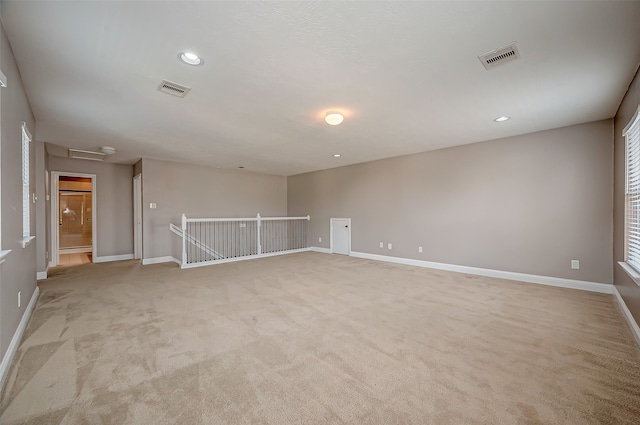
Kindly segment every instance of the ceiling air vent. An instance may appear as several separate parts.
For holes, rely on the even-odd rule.
[[[492,51],[478,57],[481,62],[487,71],[508,62],[512,61],[519,58],[520,54],[515,42],[505,46]]]
[[[97,161],[103,161],[105,157],[104,153],[89,151],[73,149],[68,149],[68,154],[69,158],[78,159],[92,160]]]
[[[158,87],[159,91],[182,98],[186,96],[191,89],[191,88],[186,86],[175,83],[167,80],[163,80]]]

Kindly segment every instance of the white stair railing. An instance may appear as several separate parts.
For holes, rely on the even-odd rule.
[[[186,242],[188,242],[211,256],[216,259],[223,259],[224,257],[220,254],[191,235],[187,234],[185,238]],[[183,236],[183,232],[181,228],[171,223],[170,226],[170,230],[182,238]]]
[[[310,250],[307,237],[309,217],[262,217],[258,213],[256,217],[246,218],[188,218],[183,213],[180,227],[170,224],[170,230],[182,238],[182,256],[181,267],[185,268],[282,254]]]

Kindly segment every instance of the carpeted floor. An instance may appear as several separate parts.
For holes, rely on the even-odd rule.
[[[134,261],[85,265],[56,271],[41,286],[41,295],[14,361],[1,402],[1,424],[182,424],[317,424],[640,424],[640,352],[611,296],[309,252],[182,271],[173,264],[141,266]]]

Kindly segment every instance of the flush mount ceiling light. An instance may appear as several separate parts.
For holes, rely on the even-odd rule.
[[[510,117],[506,116],[501,116],[499,117],[494,119],[495,122],[502,122],[506,121],[510,119]]]
[[[189,65],[195,66],[199,66],[203,64],[204,64],[204,60],[194,53],[190,52],[182,52],[178,54],[178,56],[179,60]]]
[[[333,126],[338,125],[342,123],[344,119],[344,117],[341,113],[337,112],[328,112],[325,117],[325,119],[326,123]]]
[[[336,158],[340,158],[341,156],[341,154],[334,154],[333,157]]]
[[[101,148],[100,146],[100,151],[105,155],[110,156],[115,154],[116,153],[116,149],[112,147],[106,146],[102,146]]]

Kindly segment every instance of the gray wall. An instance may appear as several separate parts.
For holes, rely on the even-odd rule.
[[[8,87],[0,89],[1,127],[1,244],[3,250],[12,250],[5,263],[0,266],[0,359],[3,358],[31,297],[36,287],[36,240],[25,248],[21,247],[22,233],[22,183],[21,122],[25,121],[35,141],[35,123],[12,52],[3,29],[0,29],[0,68],[7,77]],[[36,143],[31,143],[30,156],[30,180],[32,193],[36,191],[36,179],[35,162]],[[31,234],[36,235],[36,207],[31,203]],[[22,291],[22,307],[17,307],[17,292]]]
[[[119,255],[133,254],[133,165],[114,164],[106,162],[100,162],[85,160],[64,158],[49,155],[49,167],[51,172],[56,171],[95,174],[97,184],[96,193],[97,199],[95,219],[97,220],[97,253],[93,253],[94,257],[101,257]]]
[[[253,173],[245,171],[219,169],[172,162],[142,159],[143,197],[143,259],[169,256],[180,257],[179,237],[169,231],[169,223],[180,225],[182,212],[189,217],[252,217],[259,213],[264,216],[282,216],[287,214],[287,177]],[[157,203],[157,209],[149,209],[150,203]]]
[[[361,252],[475,267],[605,283],[612,283],[612,198],[613,176],[612,119],[526,135],[377,161],[289,177],[288,182],[288,214],[293,215],[311,215],[310,236],[313,246],[329,247],[329,218],[334,217],[352,217],[352,250]],[[571,270],[571,259],[580,259],[581,270]],[[388,242],[393,244],[393,250],[386,249]],[[424,247],[423,253],[418,253],[418,246]],[[382,240],[386,248],[378,248]]]
[[[625,140],[622,135],[622,131],[630,121],[640,104],[640,73],[636,75],[616,114],[614,128],[615,146],[614,150],[615,154],[614,215],[614,245],[613,250],[614,272],[614,283],[634,317],[636,322],[640,324],[640,286],[635,284],[616,262],[624,261],[624,230],[625,224],[624,220],[625,204]]]

